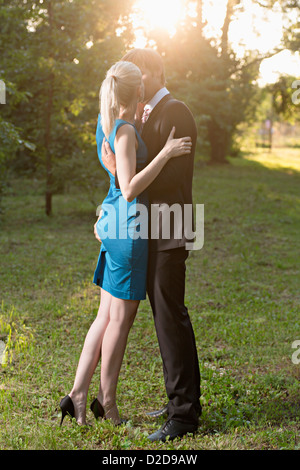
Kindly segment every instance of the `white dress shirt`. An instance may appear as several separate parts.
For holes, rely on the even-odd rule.
[[[154,108],[169,92],[167,89],[167,88],[164,87],[159,90],[145,106],[144,111],[146,110],[150,112],[146,113],[149,115],[150,113]]]

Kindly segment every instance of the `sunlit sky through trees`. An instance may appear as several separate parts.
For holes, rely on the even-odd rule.
[[[257,50],[261,54],[267,54],[280,47],[283,31],[284,22],[289,20],[282,15],[279,5],[272,10],[260,7],[254,0],[242,0],[242,8],[238,9],[230,26],[229,38],[233,48],[240,57],[247,51]],[[174,35],[177,26],[187,14],[196,21],[197,17],[197,2],[193,1],[189,2],[182,0],[136,0],[131,17],[133,22],[135,33],[135,47],[145,47],[146,43],[144,31],[150,31],[158,28],[167,30],[170,36]],[[260,84],[275,82],[281,72],[295,76],[299,75],[300,67],[300,57],[299,52],[293,55],[290,51],[285,50],[262,62],[260,71],[261,73]],[[203,32],[210,37],[220,37],[228,0],[203,0],[203,20],[207,23]]]

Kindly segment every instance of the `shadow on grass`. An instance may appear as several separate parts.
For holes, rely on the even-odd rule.
[[[299,426],[300,406],[299,401],[295,398],[275,398],[266,401],[258,405],[249,404],[245,403],[231,407],[219,409],[215,408],[211,409],[210,407],[204,408],[202,415],[199,421],[199,433],[206,435],[214,435],[217,433],[222,433],[235,430],[237,428],[246,428],[252,426],[262,426],[271,425],[289,427],[298,422]]]
[[[288,424],[293,421],[299,420],[300,414],[300,402],[295,398],[287,399],[277,398],[264,403],[257,411],[257,415],[258,421],[266,421],[273,424]]]

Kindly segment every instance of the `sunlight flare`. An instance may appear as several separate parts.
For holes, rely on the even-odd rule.
[[[156,29],[166,29],[171,36],[176,33],[176,26],[180,20],[184,17],[184,4],[183,0],[137,0],[134,7],[136,14],[140,15],[140,20],[145,26],[151,30]]]
[[[238,57],[243,57],[246,51],[256,51],[260,54],[266,54],[280,47],[283,34],[283,15],[279,4],[275,6],[273,10],[263,8],[251,0],[242,0],[230,24],[229,39],[233,49]],[[174,37],[178,25],[188,16],[197,22],[197,1],[171,0],[136,0],[131,17],[135,33],[134,47],[156,46],[154,40],[147,40],[147,33],[153,30],[160,29],[166,31],[170,37]],[[204,31],[205,36],[216,39],[221,37],[228,0],[203,0],[202,18],[204,22]],[[265,83],[273,82],[280,73],[291,70],[296,74],[296,69],[299,65],[299,56],[294,56],[290,53],[285,53],[263,62],[261,68],[261,81]]]

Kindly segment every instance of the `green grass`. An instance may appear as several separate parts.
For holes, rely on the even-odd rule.
[[[110,450],[153,449],[177,450],[190,449],[300,449],[299,429],[300,425],[299,386],[300,366],[292,362],[292,342],[300,338],[299,325],[299,201],[299,156],[295,152],[291,157],[280,148],[281,154],[260,153],[241,159],[230,159],[230,165],[211,167],[196,162],[194,185],[194,201],[205,204],[205,241],[203,249],[191,253],[187,266],[186,301],[195,330],[202,377],[202,397],[203,411],[198,434],[166,443],[150,443],[146,436],[161,425],[164,420],[152,421],[143,412],[161,406],[166,400],[163,381],[161,362],[148,301],[142,301],[136,321],[131,331],[118,387],[118,401],[121,415],[130,419],[126,425],[116,429],[108,422],[95,423],[89,411],[88,418],[92,428],[82,428],[66,419],[60,429],[59,401],[70,390],[85,335],[98,309],[99,291],[91,282],[100,247],[92,234],[96,210],[84,194],[76,192],[54,196],[54,217],[47,218],[44,214],[43,188],[40,182],[21,179],[13,181],[4,202],[5,211],[1,228],[1,265],[0,340],[8,345],[6,364],[0,368],[0,449],[88,449]],[[98,387],[99,368],[91,384],[89,400],[93,399]],[[94,198],[101,203],[104,193]]]

